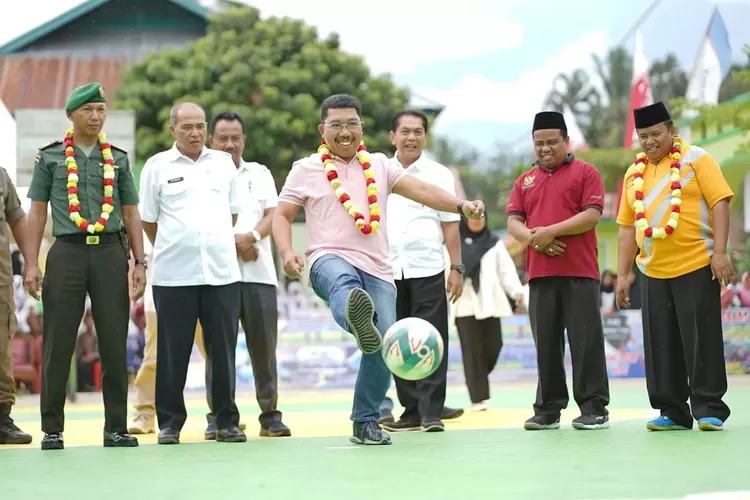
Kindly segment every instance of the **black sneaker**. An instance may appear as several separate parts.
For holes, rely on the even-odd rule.
[[[389,434],[383,431],[375,421],[367,421],[369,422],[359,423],[355,422],[353,425],[353,434],[350,438],[350,442],[355,444],[370,445],[391,445],[391,438]]]
[[[524,422],[524,430],[541,430],[560,429],[560,416],[540,415],[536,415]]]
[[[41,450],[60,450],[64,449],[64,442],[63,437],[61,432],[54,432],[52,433],[46,433],[43,438],[41,442]]]
[[[171,445],[180,443],[180,431],[173,429],[167,428],[160,431],[157,439],[157,443],[161,445]]]
[[[367,292],[360,288],[353,288],[346,297],[345,316],[347,324],[350,325],[354,337],[360,350],[365,354],[373,354],[382,348],[382,337],[374,323],[374,317],[375,309],[373,301]]]
[[[16,426],[10,415],[0,415],[0,445],[24,445],[32,443],[32,436],[23,432],[20,428]]]
[[[447,406],[443,408],[441,415],[441,420],[450,420],[460,418],[464,414],[464,410],[462,409],[451,408]]]
[[[139,443],[136,437],[126,432],[112,432],[112,433],[105,431],[103,435],[103,447],[138,447]]]
[[[383,409],[385,410],[381,410],[380,417],[377,422],[382,425],[382,424],[389,423],[394,423],[395,419],[391,410]]]
[[[608,416],[604,415],[584,414],[573,420],[572,425],[574,429],[581,430],[591,430],[606,429],[610,427],[609,419]]]
[[[422,422],[421,427],[424,432],[442,432],[446,429],[443,423],[440,419],[427,419]]]
[[[233,426],[228,428],[222,429],[218,429],[216,436],[216,442],[239,443],[243,443],[247,441],[246,434],[237,426]]]
[[[398,432],[417,431],[422,429],[422,425],[419,421],[405,420],[402,418],[397,421],[391,422],[386,422],[382,423],[382,427],[388,431],[393,432]]]
[[[267,427],[261,427],[260,434],[261,437],[289,437],[292,435],[290,430],[283,422],[279,421],[275,421],[270,423]]]

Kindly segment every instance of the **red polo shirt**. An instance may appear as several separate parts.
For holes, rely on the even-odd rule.
[[[564,163],[554,170],[548,170],[541,166],[537,166],[521,175],[514,184],[506,211],[507,216],[516,215],[524,217],[529,228],[543,227],[558,223],[576,215],[588,208],[603,210],[604,188],[601,176],[595,167],[569,155]],[[598,251],[596,232],[593,228],[584,233],[572,236],[562,236],[558,238],[567,245],[563,256],[551,257],[531,248],[527,248],[527,260],[526,269],[530,279],[553,276],[582,277],[599,280]]]

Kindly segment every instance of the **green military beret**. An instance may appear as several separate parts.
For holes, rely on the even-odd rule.
[[[94,82],[79,87],[73,90],[69,96],[65,108],[66,112],[71,112],[87,103],[100,102],[106,102],[104,87],[100,83]]]

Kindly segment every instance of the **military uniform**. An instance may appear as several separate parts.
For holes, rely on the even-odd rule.
[[[63,448],[64,408],[69,370],[87,294],[90,298],[103,372],[102,385],[105,409],[104,446],[137,446],[137,440],[127,433],[127,407],[128,375],[126,361],[126,346],[129,322],[128,259],[129,250],[121,222],[122,205],[137,205],[138,198],[133,175],[126,151],[111,145],[114,167],[113,209],[102,231],[93,234],[82,230],[70,217],[68,189],[69,185],[65,143],[56,141],[39,149],[28,195],[34,201],[49,202],[52,216],[52,232],[56,240],[48,252],[42,289],[43,311],[42,386],[40,406],[44,437],[42,449],[59,449]],[[93,223],[99,219],[104,198],[105,164],[100,145],[95,145],[88,153],[74,143],[75,161],[78,167],[78,192],[80,216]],[[89,102],[104,102],[104,91],[97,83],[74,90],[66,109],[70,112]]]
[[[16,322],[10,247],[8,225],[13,225],[25,216],[21,203],[15,188],[5,169],[0,167],[0,444],[29,444],[32,440],[31,436],[22,432],[14,423],[10,416],[10,410],[15,401],[15,384],[12,357],[11,343],[16,331]]]

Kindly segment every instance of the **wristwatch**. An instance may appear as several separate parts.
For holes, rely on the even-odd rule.
[[[143,265],[146,270],[148,268],[148,264],[146,260],[145,259],[141,259],[137,258],[134,261],[135,265]]]
[[[451,271],[457,271],[458,273],[463,275],[465,271],[465,266],[462,264],[459,264],[455,265],[451,265],[450,268]]]
[[[253,237],[255,242],[259,242],[261,240],[261,236],[259,232],[257,230],[254,230],[250,231],[250,233]]]

